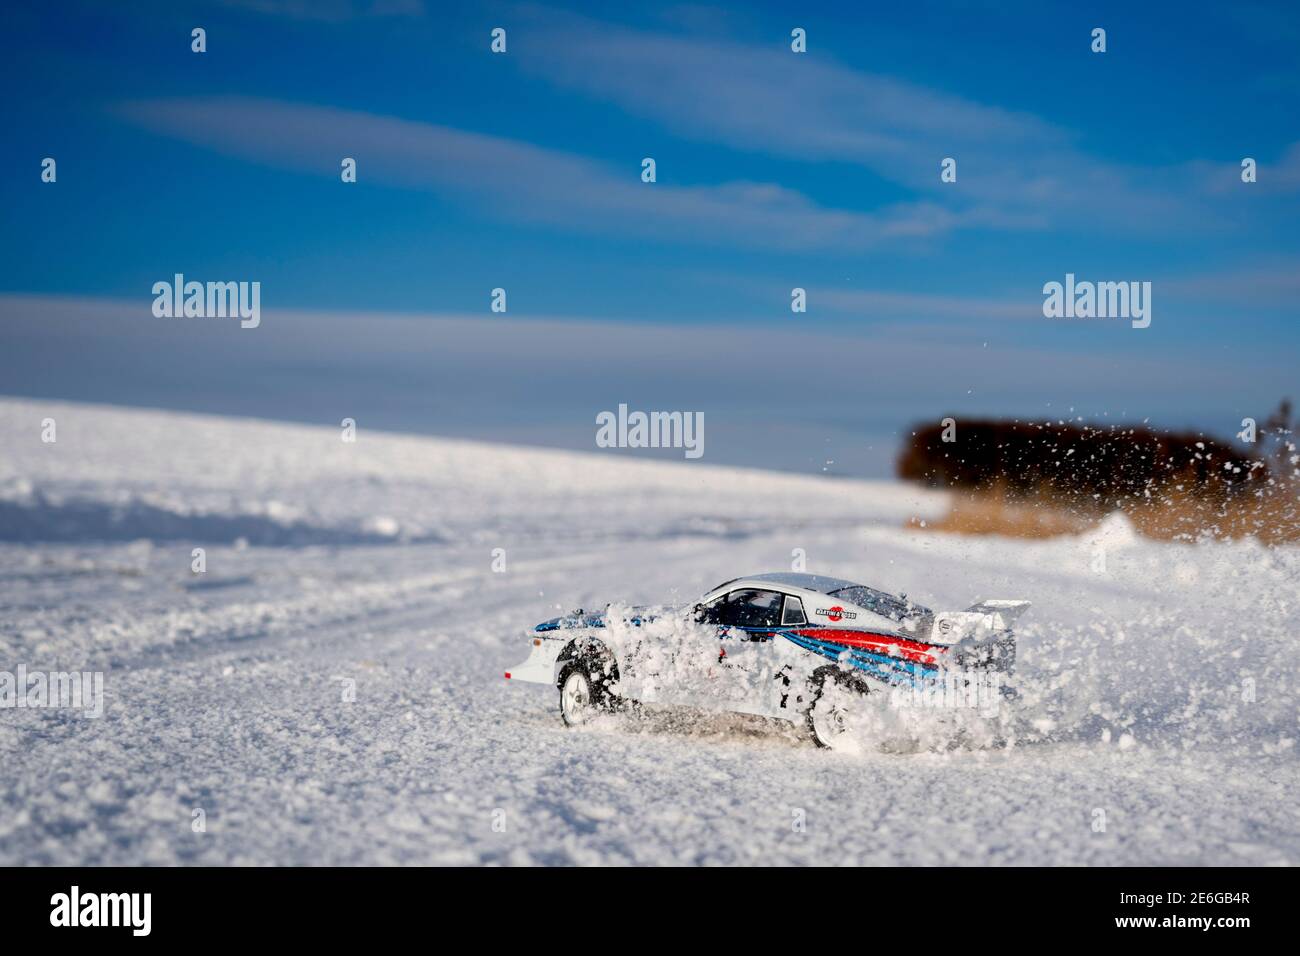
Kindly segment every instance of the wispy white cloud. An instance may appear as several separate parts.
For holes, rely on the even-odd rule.
[[[1270,196],[1293,195],[1300,192],[1300,141],[1289,145],[1278,157],[1252,156],[1256,161],[1256,181],[1248,185],[1250,192]],[[1233,193],[1240,195],[1243,188],[1241,163],[1245,157],[1225,162],[1215,162],[1200,160],[1189,163],[1187,169],[1197,188],[1207,194],[1223,195]]]
[[[463,202],[477,204],[497,217],[597,233],[785,249],[859,249],[890,240],[925,239],[972,222],[971,214],[950,211],[931,201],[901,204],[868,213],[822,206],[800,193],[774,184],[736,181],[702,187],[640,182],[640,156],[629,156],[626,169],[514,140],[428,123],[314,105],[237,97],[137,101],[120,105],[118,113],[146,129],[230,155],[296,170],[338,177],[341,157],[354,157],[364,180],[435,192]]]
[[[1028,285],[1013,294],[989,295],[949,295],[897,290],[821,288],[809,290],[809,301],[819,309],[875,322],[906,323],[905,328],[941,327],[955,331],[986,332],[997,323],[1043,321],[1041,286]],[[1300,260],[1284,257],[1271,257],[1259,263],[1222,268],[1191,274],[1156,274],[1151,281],[1161,300],[1178,304],[1181,313],[1224,313],[1225,307],[1243,310],[1272,309],[1293,309],[1300,300]],[[1045,280],[1061,278],[1048,275]]]
[[[840,63],[821,46],[816,53],[792,54],[782,36],[762,46],[722,39],[714,32],[663,33],[638,30],[530,5],[519,9],[522,65],[555,84],[613,103],[680,136],[788,158],[857,164],[930,198],[967,223],[1010,229],[1070,225],[1143,231],[1212,224],[1198,212],[1198,197],[1205,195],[1192,163],[1152,171],[1106,161],[1080,151],[1072,131],[1029,113],[997,107]],[[944,157],[958,159],[958,182],[942,185],[938,171]]]
[[[990,297],[945,295],[885,290],[847,290],[830,288],[810,290],[810,296],[818,308],[882,321],[917,320],[924,322],[940,322],[983,323],[1042,319],[1041,298],[1036,288],[1026,289],[1021,297]]]
[[[136,300],[0,294],[0,325],[19,349],[0,359],[0,371],[16,379],[41,379],[49,371],[38,364],[20,375],[20,366],[53,342],[93,342],[95,347],[61,365],[70,382],[92,366],[101,370],[88,376],[129,390],[152,376],[155,386],[177,387],[160,369],[186,368],[217,381],[259,380],[276,368],[295,368],[314,395],[339,383],[310,373],[321,368],[350,369],[368,382],[391,381],[394,388],[426,389],[437,381],[439,394],[477,395],[490,405],[515,401],[520,396],[580,404],[608,394],[648,393],[667,401],[686,394],[694,401],[777,409],[789,401],[788,391],[755,392],[724,371],[735,368],[737,348],[744,348],[744,381],[796,384],[801,405],[810,408],[866,408],[883,403],[906,408],[955,399],[971,387],[1019,398],[1028,406],[1046,397],[1077,396],[1098,401],[1120,390],[1128,397],[1177,401],[1188,378],[1209,382],[1240,381],[1243,369],[1226,349],[1211,355],[1189,349],[1155,365],[1142,352],[1118,352],[1103,345],[1082,351],[1076,342],[1053,344],[1005,343],[987,349],[961,338],[936,341],[903,324],[841,331],[733,323],[691,327],[689,348],[683,348],[679,327],[660,323],[454,313],[427,314],[282,308],[264,303],[262,324],[253,332],[211,319],[158,319],[150,311],[152,298],[144,289]],[[1283,356],[1261,359],[1248,343],[1240,343],[1236,358],[1249,363],[1256,377],[1285,378],[1290,367]],[[825,376],[791,364],[791,356],[816,356]],[[122,374],[122,368],[150,368],[143,378]],[[552,395],[538,395],[539,380],[548,382]]]
[[[870,329],[872,335],[898,333],[904,340],[922,335],[981,339],[1009,324],[1043,323],[1041,283],[1030,282],[998,292],[950,294],[894,288],[815,286],[806,288],[809,317],[821,318],[829,315],[853,320],[853,327]],[[1258,262],[1180,274],[1157,273],[1150,277],[1160,301],[1176,304],[1181,315],[1223,315],[1226,311],[1293,310],[1300,299],[1300,260],[1285,256],[1272,256]],[[790,286],[740,275],[712,273],[697,280],[728,288],[749,302],[786,303]],[[1043,281],[1060,280],[1060,275],[1045,275]]]
[[[1161,290],[1177,299],[1187,302],[1202,302],[1215,306],[1227,305],[1248,308],[1274,308],[1294,310],[1300,301],[1300,260],[1293,257],[1268,257],[1258,262],[1189,276],[1174,276],[1160,283]]]

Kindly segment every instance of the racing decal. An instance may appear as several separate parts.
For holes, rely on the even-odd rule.
[[[948,648],[923,643],[891,635],[844,629],[817,628],[813,629],[795,629],[792,633],[824,642],[836,644],[846,647],[877,651],[926,665],[937,666],[936,655],[943,655]]]
[[[937,668],[874,651],[821,640],[794,632],[788,632],[785,636],[795,644],[834,662],[847,664],[889,684],[916,687],[923,686],[937,675]]]
[[[838,622],[841,620],[854,620],[857,616],[856,612],[846,611],[840,606],[833,606],[829,608],[816,608],[814,614],[826,617],[833,622]]]

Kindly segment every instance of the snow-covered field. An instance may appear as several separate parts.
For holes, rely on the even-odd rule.
[[[1300,777],[1296,756],[1300,554],[1246,543],[1186,545],[1139,541],[1113,523],[1099,537],[1034,542],[960,538],[904,529],[906,519],[941,514],[945,499],[904,486],[738,470],[370,433],[344,444],[340,430],[21,400],[0,400],[0,669],[104,671],[104,716],[52,708],[0,710],[0,864],[448,863],[1275,864],[1300,860]],[[846,755],[818,751],[798,731],[753,719],[658,713],[566,731],[552,689],[506,683],[501,674],[526,656],[524,628],[571,607],[683,601],[740,572],[788,569],[794,548],[805,550],[809,568],[904,592],[928,606],[961,608],[981,597],[1028,597],[1035,605],[1020,626],[1020,666],[1027,688],[1012,747]],[[206,548],[206,573],[191,573],[192,548]],[[44,418],[56,420],[57,442],[41,442]],[[505,571],[492,571],[496,548],[504,549]]]

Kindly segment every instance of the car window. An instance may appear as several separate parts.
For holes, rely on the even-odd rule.
[[[718,624],[722,621],[727,594],[722,594],[706,604],[696,606],[696,621],[701,623]]]
[[[781,617],[782,601],[784,596],[780,592],[754,589],[741,589],[728,593],[719,609],[718,623],[731,627],[778,627]]]
[[[781,621],[782,625],[795,625],[807,623],[801,599],[794,596],[786,595],[784,602],[784,607]]]
[[[924,616],[930,613],[928,608],[908,601],[904,598],[859,585],[852,585],[828,592],[828,596],[837,597],[897,621]]]

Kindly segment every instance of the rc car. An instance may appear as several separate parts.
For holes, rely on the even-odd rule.
[[[731,579],[710,590],[694,605],[654,607],[608,606],[597,614],[581,610],[537,624],[530,635],[531,651],[526,661],[505,674],[507,679],[549,685],[558,688],[561,718],[569,726],[583,723],[596,713],[643,705],[672,705],[757,715],[804,724],[819,747],[839,747],[849,729],[846,714],[864,698],[932,693],[937,688],[996,686],[998,694],[1012,695],[1016,645],[1012,624],[1030,605],[1022,600],[986,600],[960,611],[935,612],[897,595],[845,580],[816,574],[777,572]]]

